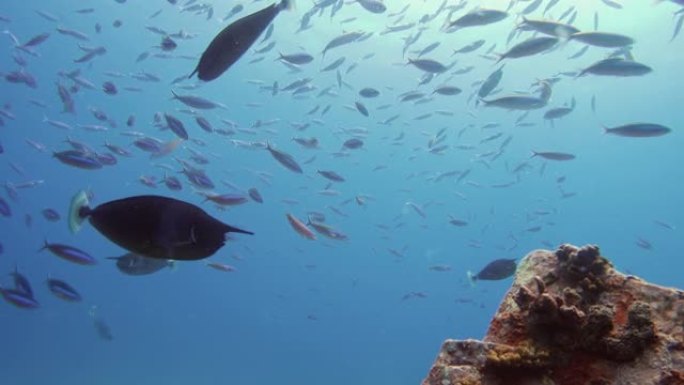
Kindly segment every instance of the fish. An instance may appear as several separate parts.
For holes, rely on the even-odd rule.
[[[328,238],[333,240],[344,241],[348,239],[346,235],[336,230],[329,226],[319,222],[314,221],[312,216],[309,216],[307,220],[307,226],[311,226],[316,232]]]
[[[362,32],[349,32],[334,38],[327,43],[322,53],[323,56],[331,49],[357,41],[360,38],[365,34]]]
[[[449,69],[445,66],[443,64],[431,59],[414,59],[416,60],[409,59],[407,64],[412,64],[417,68],[428,73],[442,73]]]
[[[0,197],[0,214],[4,217],[10,217],[12,216],[12,212],[11,208],[8,203],[3,199],[5,198]]]
[[[34,309],[40,307],[40,304],[33,298],[27,295],[23,292],[18,290],[12,289],[7,289],[0,287],[0,295],[9,303],[13,305],[18,308],[27,309]]]
[[[163,196],[147,195],[133,196],[104,203],[92,208],[86,193],[82,191],[74,196],[70,205],[69,226],[72,233],[78,232],[84,220],[88,220],[98,231],[112,242],[129,251],[151,258],[179,260],[197,260],[209,257],[225,244],[225,234],[231,232],[253,235],[253,233],[224,223],[212,217],[199,207],[187,202]]]
[[[14,285],[14,290],[24,293],[27,297],[32,298],[34,297],[33,291],[29,281],[23,274],[19,273],[17,265],[13,272],[9,274],[13,277]]]
[[[505,279],[513,275],[516,270],[516,259],[497,259],[488,264],[476,274],[469,271],[467,273],[468,278],[472,286],[478,280],[500,280]]]
[[[548,160],[563,161],[567,161],[575,159],[576,157],[574,154],[558,152],[541,152],[533,151],[532,158],[537,156]]]
[[[480,99],[485,105],[485,106],[498,107],[511,110],[530,110],[542,108],[546,105],[547,101],[539,97],[522,95],[516,95],[512,96],[506,96],[490,100]]]
[[[346,57],[341,57],[339,58],[322,69],[321,68],[321,72],[325,72],[334,70],[338,68],[346,61]]]
[[[599,61],[580,71],[576,77],[580,77],[589,74],[608,76],[617,76],[621,77],[634,76],[641,76],[652,72],[652,68],[644,64],[632,60],[628,60],[621,58],[607,58]]]
[[[283,10],[290,9],[292,0],[282,0],[278,3],[275,3],[261,10],[239,19],[229,25],[216,35],[202,54],[196,68],[188,77],[196,75],[200,80],[207,81],[215,80],[233,65],[250,48],[278,14]]]
[[[504,53],[500,55],[497,63],[504,59],[519,58],[534,55],[548,50],[554,47],[559,41],[559,39],[555,37],[542,36],[540,37],[534,37],[517,44]]]
[[[503,75],[503,66],[502,66],[490,74],[481,85],[477,94],[480,100],[481,99],[487,96],[497,87],[501,80]]]
[[[286,168],[296,173],[304,173],[301,167],[295,160],[291,155],[284,152],[276,149],[271,146],[268,142],[266,148],[272,156],[275,159],[282,165]]]
[[[469,53],[474,51],[478,49],[483,46],[486,42],[484,39],[480,39],[473,42],[453,51],[452,55],[459,54]]]
[[[52,293],[59,298],[69,302],[80,302],[82,298],[80,294],[70,285],[64,281],[52,278],[48,278],[46,282],[49,290]]]
[[[365,105],[358,101],[356,101],[355,104],[356,109],[363,115],[366,117],[370,116],[369,115],[369,113]]]
[[[374,98],[380,95],[380,92],[373,88],[367,87],[365,88],[364,88],[359,91],[359,95],[365,98]]]
[[[377,0],[356,0],[356,2],[360,4],[363,8],[372,13],[376,14],[380,14],[385,12],[386,11],[386,7],[381,1]]]
[[[193,108],[200,109],[226,108],[225,105],[218,103],[212,101],[199,96],[191,95],[180,95],[172,90],[172,99],[177,100],[186,105]]]
[[[356,138],[346,140],[343,144],[343,148],[352,149],[357,149],[361,148],[364,144],[365,143],[361,140]]]
[[[177,118],[169,114],[164,114],[165,121],[169,129],[180,138],[184,140],[188,140],[189,138],[187,131],[184,126],[184,124]],[[160,151],[155,151],[158,153]]]
[[[508,16],[508,12],[491,9],[478,8],[464,15],[452,22],[448,23],[448,29],[482,26],[498,22],[504,19]]]
[[[166,268],[174,268],[174,261],[170,260],[153,258],[146,257],[135,253],[127,253],[118,257],[107,257],[107,259],[114,260],[116,261],[116,266],[119,271],[124,274],[134,276],[139,276],[152,274]]]
[[[238,269],[230,265],[221,263],[213,262],[207,263],[207,267],[208,266],[219,271],[226,272],[234,272]]]
[[[257,189],[253,187],[248,190],[248,196],[254,201],[258,203],[262,203],[264,202],[263,198],[261,194]]]
[[[307,64],[313,61],[313,57],[306,53],[284,54],[280,53],[278,59],[286,62],[291,64],[300,65]]]
[[[201,196],[202,194],[206,199],[202,202],[210,201],[222,206],[234,206],[243,204],[248,201],[247,197],[239,194],[229,194],[231,193],[223,194],[219,194],[199,192]]]
[[[299,234],[305,238],[309,240],[315,240],[316,237],[312,230],[307,227],[304,223],[288,212],[286,215],[288,221],[293,229]]]
[[[98,262],[88,253],[75,247],[63,244],[55,243],[49,243],[46,239],[43,246],[38,251],[48,250],[55,255],[61,258],[74,263],[82,265],[94,265]],[[83,192],[84,197],[87,195]]]
[[[433,92],[433,94],[438,94],[448,96],[457,95],[461,93],[462,91],[461,89],[455,86],[444,85],[437,87]]]
[[[628,36],[614,33],[592,31],[588,32],[580,32],[574,33],[569,36],[569,39],[579,41],[593,46],[609,48],[619,48],[632,45],[636,42],[634,39]]]
[[[651,123],[631,123],[614,127],[604,127],[604,131],[606,134],[610,134],[618,136],[638,138],[663,136],[671,132],[670,128],[659,124]]]
[[[328,180],[335,182],[344,182],[345,178],[333,171],[319,170],[316,172]]]

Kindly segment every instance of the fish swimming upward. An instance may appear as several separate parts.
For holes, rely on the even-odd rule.
[[[254,233],[225,224],[209,215],[202,209],[189,203],[171,198],[151,195],[135,196],[107,202],[94,208],[90,207],[86,193],[82,191],[72,199],[70,211],[69,224],[72,232],[78,231],[82,222],[87,218],[96,229],[111,241],[129,251],[151,258],[174,260],[197,260],[209,257],[225,244],[225,233],[234,232],[248,234]]]
[[[199,80],[208,81],[216,79],[238,60],[254,43],[281,10],[292,8],[292,0],[281,0],[281,2],[270,6],[237,20],[226,27],[214,38],[203,53],[195,70],[189,76],[198,75]]]

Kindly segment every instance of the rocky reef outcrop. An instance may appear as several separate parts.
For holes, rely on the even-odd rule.
[[[684,291],[652,285],[636,277],[619,273],[595,246],[576,247],[563,244],[556,252],[539,250],[528,254],[519,265],[514,282],[497,311],[483,340],[448,340],[443,343],[441,350],[423,385],[684,385]]]

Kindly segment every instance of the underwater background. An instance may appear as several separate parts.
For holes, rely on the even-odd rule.
[[[14,266],[31,281],[40,308],[22,309],[0,302],[0,370],[3,384],[299,384],[419,384],[445,338],[481,338],[511,280],[469,282],[466,276],[498,258],[520,258],[535,248],[553,249],[562,243],[596,243],[617,268],[661,285],[682,287],[681,234],[684,188],[681,90],[684,38],[676,34],[682,23],[682,6],[670,1],[553,1],[521,1],[479,1],[386,0],[386,11],[374,14],[355,1],[301,1],[275,17],[271,38],[257,44],[220,78],[206,83],[180,77],[191,74],[209,41],[228,23],[271,4],[267,1],[241,2],[245,9],[222,22],[239,1],[31,1],[5,1],[0,7],[0,101],[2,108],[0,134],[0,195],[12,211],[0,218],[0,286],[11,289]],[[70,232],[66,220],[71,197],[83,188],[91,192],[93,205],[129,196],[151,194],[168,196],[196,204],[218,219],[256,234],[234,236],[209,260],[174,263],[174,268],[143,276],[123,275],[108,258],[126,253],[87,224],[77,235]],[[575,13],[572,25],[583,31],[608,31],[633,37],[630,56],[653,69],[643,76],[576,76],[578,72],[615,51],[593,46],[577,58],[568,59],[585,45],[564,39],[551,52],[497,62],[496,54],[534,34],[525,31],[506,42],[523,17],[568,20]],[[532,91],[537,79],[554,79],[548,106],[525,115],[476,103],[480,82],[503,65],[503,77],[491,97]],[[106,152],[105,141],[126,148],[133,154],[94,171],[59,163],[52,153],[70,149],[67,137]],[[219,193],[243,194],[255,187],[264,198],[220,210],[185,180],[179,158],[205,170]],[[176,136],[154,117],[167,113],[183,120],[190,138],[168,155],[153,158],[131,144],[139,133],[171,142]],[[307,240],[293,230],[285,216],[289,213],[305,221],[309,212],[324,213],[326,223],[349,238]],[[495,23],[448,32],[443,25],[478,7],[508,10],[508,17]],[[666,136],[637,138],[605,134],[604,128],[637,122],[657,123],[672,129]],[[40,249],[46,241],[76,246],[99,260],[95,266],[78,266]],[[407,60],[438,41],[427,57],[454,66],[430,80]],[[83,300],[72,304],[52,295],[44,283],[48,276],[66,281],[79,291]],[[193,111],[172,97],[172,91],[222,103],[226,108]],[[279,165],[262,145],[266,142],[296,159],[305,171],[299,175]],[[329,40],[351,30],[373,34],[321,54]],[[278,62],[278,53],[308,52],[314,60],[293,69]],[[549,108],[569,106],[574,97],[577,107],[552,124],[542,116]],[[161,50],[162,36],[146,26],[180,35],[173,50]],[[58,84],[70,89],[76,113],[66,113],[58,93]],[[534,150],[574,154],[575,160],[556,161],[532,155]],[[487,41],[478,51],[451,56],[454,50],[480,39]],[[184,187],[171,192],[162,182],[165,173],[178,176]],[[317,170],[333,170],[347,180],[330,186]],[[307,77],[311,86],[295,95],[284,86]],[[318,149],[307,149],[291,140],[295,137],[317,137]],[[458,95],[432,94],[443,83],[462,89]],[[216,128],[211,134],[197,126],[194,114],[200,114]],[[95,46],[107,51],[80,63],[74,62]],[[46,32],[48,39],[22,50],[21,43]],[[363,140],[361,149],[345,149],[342,144],[351,137]],[[364,98],[357,93],[368,86],[381,92],[376,98]],[[207,261],[231,265],[235,271],[218,271],[207,266]],[[48,222],[41,211],[54,208],[62,219]],[[138,181],[141,176],[154,176],[160,184],[153,188]],[[417,101],[400,101],[409,90],[424,93]],[[346,60],[337,70],[320,70],[342,56]],[[16,82],[17,74],[30,74],[36,85]],[[88,40],[56,31],[57,27],[84,33]],[[112,339],[98,335],[97,324],[109,327]],[[102,92],[105,81],[117,85],[117,94]],[[272,41],[276,46],[263,54],[253,52]],[[388,26],[407,25],[406,30],[386,33]],[[92,110],[104,112],[108,118],[99,122]],[[436,139],[446,146],[438,151],[430,143]],[[357,101],[367,108],[369,117],[359,112]],[[308,28],[298,32],[309,13]],[[61,129],[45,119],[66,123]],[[207,164],[190,159],[205,156]]]

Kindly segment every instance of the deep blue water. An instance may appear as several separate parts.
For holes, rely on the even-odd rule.
[[[153,0],[120,4],[114,1],[31,0],[0,5],[0,29],[9,31],[22,43],[42,33],[51,34],[29,54],[16,48],[9,34],[1,35],[0,69],[3,79],[22,68],[12,56],[26,60],[22,70],[36,78],[37,87],[0,81],[4,125],[0,129],[0,181],[9,187],[0,193],[13,213],[0,219],[0,285],[11,288],[14,265],[31,280],[40,309],[27,310],[0,303],[0,370],[3,384],[287,384],[416,384],[425,376],[444,338],[480,338],[512,279],[469,286],[465,275],[498,258],[519,258],[536,248],[552,248],[561,243],[596,243],[618,268],[662,285],[682,287],[681,236],[684,214],[678,203],[684,193],[680,95],[684,41],[681,35],[670,41],[682,8],[675,4],[625,1],[621,10],[599,1],[560,1],[543,17],[546,0],[527,17],[556,19],[573,5],[577,13],[573,26],[591,32],[598,14],[598,30],[634,37],[633,58],[654,70],[636,77],[588,76],[576,78],[570,75],[611,54],[615,49],[592,47],[578,59],[567,59],[585,44],[562,41],[553,52],[504,61],[503,79],[490,98],[528,91],[536,79],[557,78],[547,107],[530,112],[521,127],[514,124],[522,114],[479,105],[471,97],[483,79],[499,67],[491,58],[507,50],[506,39],[530,1],[519,1],[501,22],[447,33],[442,30],[449,10],[422,24],[418,19],[439,9],[441,1],[387,1],[385,13],[373,14],[351,1],[332,17],[330,7],[311,17],[310,29],[296,32],[312,2],[298,0],[294,10],[280,13],[274,22],[274,49],[262,56],[251,51],[216,81],[200,84],[195,78],[172,85],[172,80],[192,71],[208,42],[226,23],[269,5],[268,1],[243,2],[244,10],[225,23],[218,20],[239,2],[207,1],[214,13],[181,11],[192,4]],[[71,197],[82,188],[92,191],[94,205],[132,195],[159,194],[197,204],[224,222],[256,232],[253,236],[235,234],[209,261],[234,265],[235,272],[219,272],[201,262],[176,262],[176,268],[141,277],[122,275],[107,258],[125,253],[87,224],[79,234],[70,234],[65,219]],[[161,184],[153,189],[138,182],[141,175],[164,176],[160,163],[181,171],[177,158],[189,160],[190,148],[207,156],[211,163],[203,166],[219,194],[256,187],[265,199],[220,211],[203,199],[179,173],[184,189],[174,193]],[[87,143],[101,152],[106,141],[128,148],[134,155],[98,170],[81,170],[58,162],[51,153],[69,149],[66,137]],[[155,113],[169,113],[183,120],[191,138],[166,157],[155,159],[131,145],[134,138],[121,133],[134,130],[169,142],[175,135],[154,125]],[[171,90],[224,103],[228,109],[197,111],[217,128],[229,128],[221,119],[233,121],[240,130],[230,136],[201,131],[183,104],[171,99]],[[347,241],[304,239],[288,225],[287,212],[303,220],[310,211],[324,212],[328,224],[349,237]],[[602,128],[635,122],[659,123],[673,129],[668,135],[652,138],[629,138],[604,134]],[[97,266],[78,266],[39,250],[45,240],[68,244],[87,251],[98,260]],[[434,41],[441,44],[424,57],[455,66],[421,86],[422,71],[405,62]],[[265,149],[243,149],[230,140],[268,142],[297,159],[305,171],[298,175],[280,166]],[[73,87],[76,114],[63,113],[56,84],[72,87],[76,83],[62,74],[75,70],[97,88]],[[68,303],[50,294],[44,282],[48,275],[70,282],[84,297],[81,303]],[[144,27],[192,33],[164,58],[155,57],[162,37]],[[309,52],[315,59],[295,73],[277,61],[278,53]],[[321,53],[330,39],[348,31],[374,32],[370,38]],[[300,78],[310,78],[315,89],[296,97],[284,90],[273,96],[269,88],[276,80],[281,88]],[[552,126],[541,118],[546,110],[568,104],[575,97],[576,109]],[[92,306],[113,332],[111,342],[98,337],[90,313]],[[316,171],[332,169],[347,179],[330,187],[337,195],[320,194],[328,184]],[[575,160],[562,162],[529,157],[534,150],[573,153]],[[431,153],[427,143],[444,127],[448,147],[440,154]],[[106,53],[82,64],[73,62],[84,54],[78,45],[106,48]],[[451,21],[480,5],[505,10],[505,1],[470,1]],[[451,51],[481,38],[487,42],[476,52],[451,57]],[[399,95],[417,89],[433,99],[419,103],[399,101]],[[429,95],[440,84],[451,84],[464,90],[457,96]],[[291,140],[295,136],[319,138],[319,149],[304,149]],[[336,72],[319,70],[341,56],[343,87],[338,87]],[[362,149],[339,152],[343,142],[355,136],[365,141]],[[84,32],[90,39],[84,42],[55,31],[57,26]],[[96,121],[89,109],[102,109],[117,127]],[[63,220],[49,223],[40,213],[45,208],[57,209]],[[380,34],[388,25],[417,23],[404,32]],[[365,86],[378,89],[381,96],[366,100],[356,93]],[[145,83],[129,76],[144,71],[161,79]],[[119,94],[109,96],[100,89],[107,80],[117,85]],[[72,125],[72,130],[59,129],[42,121],[46,117]],[[89,133],[77,124],[102,124],[109,130]],[[405,40],[422,30],[421,36],[403,57]],[[7,191],[28,181],[39,181],[35,187],[19,188],[14,200]],[[353,105],[361,100],[371,115],[364,118]],[[449,215],[467,221],[467,227],[452,226]],[[511,45],[534,35],[526,31],[513,39]],[[475,68],[462,76],[450,74],[469,65]],[[26,139],[45,145],[43,153],[26,143]],[[450,272],[431,271],[434,265],[449,265]],[[124,124],[130,115],[137,117],[134,128]],[[36,10],[55,16],[59,21],[49,21]],[[650,242],[651,249],[637,246],[640,239]],[[451,171],[457,174],[437,180],[438,174]],[[389,126],[378,123],[398,114]],[[151,57],[136,63],[143,51]],[[509,136],[511,143],[495,155]]]

